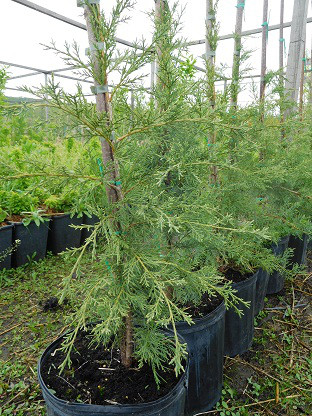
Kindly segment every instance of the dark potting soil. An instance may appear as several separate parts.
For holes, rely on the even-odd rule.
[[[157,388],[151,368],[145,364],[142,368],[138,369],[137,363],[134,363],[133,368],[127,369],[120,362],[120,350],[100,346],[90,345],[90,337],[83,331],[77,336],[71,356],[71,369],[66,368],[60,376],[58,368],[64,360],[65,356],[64,352],[57,350],[47,358],[42,369],[42,377],[48,388],[54,390],[53,394],[59,398],[71,402],[82,402],[90,404],[106,405],[117,404],[134,404],[154,401],[166,395],[179,382],[172,367],[165,371],[159,371],[159,376],[166,381]]]
[[[45,206],[41,206],[41,209],[44,210],[44,214],[47,215],[53,216],[64,215],[64,212],[59,212],[54,210],[50,208],[48,208]]]
[[[6,222],[0,222],[0,228],[8,225]]]
[[[58,309],[59,305],[58,298],[54,297],[51,297],[42,302],[41,303],[42,306],[44,311],[54,310]]]
[[[213,311],[222,303],[223,299],[220,295],[214,296],[216,297],[210,297],[206,292],[202,297],[200,304],[196,305],[190,303],[186,305],[186,311],[190,314],[192,318],[199,318],[204,316],[207,315]]]
[[[39,302],[39,304],[42,308],[44,312],[52,311],[56,311],[61,308],[62,308],[63,305],[68,305],[69,303],[68,299],[66,297],[64,300],[62,304],[60,304],[58,298],[53,296]]]
[[[14,222],[18,223],[23,221],[24,217],[19,215],[17,215],[13,214],[15,215],[10,215],[7,219],[7,221]]]
[[[244,274],[240,271],[232,268],[228,268],[222,269],[220,267],[220,271],[224,276],[226,280],[231,281],[234,283],[236,283],[244,281],[251,277],[254,274],[252,273],[244,273]]]

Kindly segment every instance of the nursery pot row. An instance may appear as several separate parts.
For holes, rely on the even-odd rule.
[[[274,294],[280,292],[284,287],[285,278],[284,277],[279,271],[275,271],[269,276],[269,280],[267,290],[267,294]],[[287,249],[289,240],[289,236],[287,236],[283,238],[276,244],[272,244],[272,249],[273,253],[277,256],[282,256],[286,249]]]
[[[75,229],[70,225],[79,226],[84,224],[89,225],[93,225],[98,222],[98,218],[94,216],[90,218],[85,215],[82,219],[75,216],[71,218],[69,214],[53,215],[50,220],[42,223],[38,226],[33,222],[26,226],[21,222],[13,222],[0,228],[0,255],[4,252],[4,258],[0,260],[0,270],[24,265],[31,259],[37,261],[44,258],[48,250],[55,254],[61,253],[67,249],[80,247],[91,234],[91,229]],[[16,240],[20,240],[12,253],[10,253],[10,249]]]

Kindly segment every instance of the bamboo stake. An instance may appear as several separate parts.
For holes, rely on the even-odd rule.
[[[237,107],[238,96],[239,80],[240,62],[241,58],[242,38],[242,30],[243,16],[245,4],[245,0],[237,0],[237,4],[236,6],[237,10],[236,17],[236,23],[234,37],[234,46],[233,63],[232,72],[231,95],[231,106],[235,108]]]
[[[261,66],[261,70],[260,91],[260,99],[263,103],[264,102],[265,96],[265,92],[266,82],[265,78],[266,72],[267,50],[268,28],[268,0],[264,0],[263,3],[263,13],[262,34],[262,45]]]
[[[135,108],[135,104],[134,95],[133,89],[132,88],[130,94],[131,105],[131,109],[130,122],[132,128],[133,126],[133,113]]]
[[[304,84],[305,76],[306,58],[305,49],[304,51],[304,56],[303,54],[301,73],[300,86],[299,105],[299,112],[301,120],[302,122],[303,120],[303,114],[304,96]],[[304,44],[305,46],[305,43]]]
[[[150,84],[151,90],[153,90],[155,83],[155,79],[156,65],[155,58],[151,63],[151,86]]]
[[[49,120],[49,109],[47,105],[45,107],[45,121],[48,122]],[[48,75],[46,72],[44,75],[45,82],[45,86],[47,89],[48,83]],[[45,94],[45,100],[48,101],[48,96],[49,95]]]

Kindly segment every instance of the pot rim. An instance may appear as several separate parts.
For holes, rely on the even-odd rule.
[[[226,300],[222,299],[222,302],[213,310],[204,316],[193,319],[193,324],[190,325],[184,321],[179,321],[175,323],[177,329],[179,329],[183,327],[192,329],[191,328],[195,326],[210,320],[212,317],[211,324],[213,324],[218,317],[213,315],[217,315],[223,308],[225,312],[225,301]]]
[[[9,228],[13,228],[14,224],[14,223],[9,222],[5,225],[0,227],[0,230],[8,229]]]
[[[29,227],[27,226],[34,223],[34,220],[33,220],[27,225],[26,225],[21,221],[8,221],[8,225],[9,224],[13,226],[20,225],[24,225],[25,227]],[[41,222],[38,227],[43,224],[44,225],[48,225],[49,221],[43,221],[45,222]],[[50,221],[51,217],[50,217],[45,217],[48,218]]]
[[[258,269],[253,275],[246,279],[242,281],[238,282],[232,282],[232,287],[235,289],[245,285],[246,284],[248,286],[253,283],[253,280],[256,280],[258,278],[259,272],[261,269]]]
[[[56,404],[63,405],[78,406],[80,409],[85,408],[92,406],[94,410],[100,410],[104,408],[108,410],[112,411],[117,408],[122,408],[126,409],[137,408],[135,409],[143,408],[147,408],[161,403],[169,400],[173,393],[179,390],[181,384],[188,382],[189,362],[189,358],[187,358],[184,372],[175,386],[165,395],[154,401],[134,404],[101,405],[81,403],[75,402],[70,402],[59,398],[53,394],[51,392],[46,385],[41,375],[42,361],[48,353],[49,350],[53,347],[58,345],[67,333],[72,332],[71,330],[65,333],[54,341],[45,349],[40,358],[38,362],[37,368],[38,378],[40,386],[43,391],[44,395],[49,396]],[[186,343],[182,336],[179,335],[179,337],[186,345]],[[165,331],[173,334],[173,332],[169,330]]]

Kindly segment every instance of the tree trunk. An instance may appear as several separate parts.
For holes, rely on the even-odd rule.
[[[232,72],[231,95],[231,106],[235,108],[237,107],[238,97],[239,84],[240,66],[241,57],[242,39],[242,28],[244,8],[245,4],[245,0],[237,0],[237,6],[236,23],[234,37],[234,46],[233,63]]]
[[[133,325],[132,314],[130,311],[129,313],[124,319],[124,332],[122,337],[120,349],[121,351],[121,362],[122,362],[124,366],[128,368],[132,366],[133,358]]]
[[[94,87],[104,86],[108,88],[108,79],[100,60],[98,57],[98,50],[92,53],[92,49],[97,42],[102,42],[105,40],[103,37],[100,24],[100,7],[97,5],[86,5],[84,8],[84,14],[86,22],[90,49],[94,63]],[[113,204],[123,199],[119,173],[118,162],[115,157],[113,148],[108,141],[101,137],[102,161],[106,171],[105,177],[106,183],[105,187],[107,196],[109,203]],[[131,309],[128,314],[124,319],[124,327],[122,331],[121,350],[121,358],[122,364],[126,367],[131,367],[133,358],[133,327]],[[102,93],[96,93],[96,108],[99,113],[105,113],[107,117],[107,124],[110,128],[112,124],[112,109],[109,91]],[[121,231],[120,224],[115,222],[113,225],[117,231]],[[110,139],[113,141],[113,137]]]
[[[284,111],[283,107],[284,91],[284,54],[285,48],[284,29],[284,25],[283,27],[284,21],[285,0],[281,0],[280,11],[280,22],[279,37],[280,35],[279,42],[279,72],[280,70],[279,79],[279,88],[280,104],[279,109],[280,107],[280,119],[282,125],[284,122]],[[282,126],[282,139],[285,135],[284,130]]]
[[[208,100],[210,101],[210,105],[212,109],[215,107],[216,92],[215,89],[215,61],[216,47],[211,42],[211,38],[215,29],[214,22],[216,18],[215,13],[214,0],[206,0],[206,38],[205,42],[206,50],[205,59],[206,57],[206,63],[208,95]],[[211,183],[216,184],[218,180],[218,173],[217,166],[211,166],[211,173],[210,177]],[[212,148],[213,152],[213,146],[216,141],[216,132],[213,126],[213,131],[209,134],[208,139],[208,143]]]

